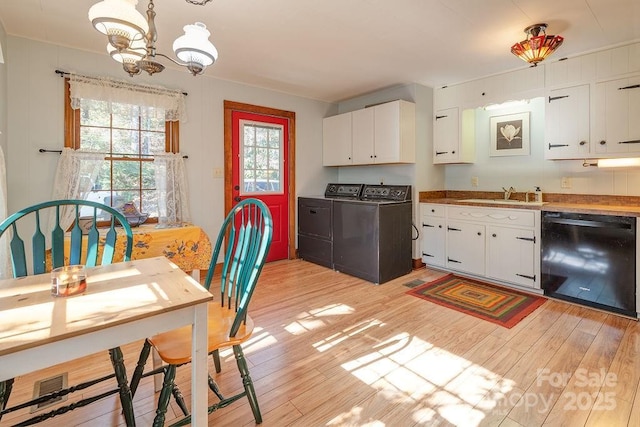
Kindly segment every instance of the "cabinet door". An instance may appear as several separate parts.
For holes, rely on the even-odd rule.
[[[590,129],[589,124],[589,84],[554,90],[548,93],[545,112],[546,118],[545,159],[560,159],[583,158],[588,157],[590,149],[589,138]]]
[[[436,112],[434,122],[434,141],[433,164],[451,163],[458,160],[460,135],[459,132],[460,127],[459,108],[449,108],[451,109],[441,110]]]
[[[375,116],[374,121],[374,163],[394,163],[400,161],[401,145],[400,131],[401,129],[400,102],[396,101],[375,106],[374,111]]]
[[[351,113],[345,113],[334,116],[323,118],[323,166],[329,166],[348,165],[352,163],[352,117]]]
[[[640,101],[640,77],[631,78],[599,83],[595,85],[594,142],[596,153],[636,153],[640,152]]]
[[[366,108],[358,110],[352,112],[353,158],[353,164],[374,164],[374,108]]]
[[[421,243],[422,259],[425,264],[436,266],[445,267],[446,222],[444,218],[423,215],[421,223]]]
[[[485,226],[480,224],[461,222],[463,221],[449,221],[447,225],[446,239],[447,251],[446,267],[448,268],[483,276],[485,273]]]
[[[535,266],[534,266],[536,246],[533,230],[491,226],[487,226],[486,235],[486,259],[486,276],[529,287],[536,287]]]

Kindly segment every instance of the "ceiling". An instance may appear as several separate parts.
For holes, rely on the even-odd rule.
[[[159,52],[172,55],[171,46],[175,38],[182,34],[182,26],[197,21],[205,23],[213,35],[209,38],[219,50],[219,60],[205,71],[205,75],[324,101],[335,102],[399,84],[417,83],[429,86],[455,83],[528,66],[510,52],[510,45],[525,38],[524,27],[543,21],[548,24],[547,34],[564,36],[565,41],[551,59],[564,57],[640,39],[640,1],[634,0],[317,0],[215,0],[204,6],[192,5],[183,0],[155,0]],[[87,18],[88,9],[99,0],[1,0],[0,18],[7,34],[106,54],[106,37],[94,30]],[[144,14],[148,0],[140,0],[137,9]]]

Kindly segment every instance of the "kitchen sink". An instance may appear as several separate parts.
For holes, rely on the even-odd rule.
[[[474,203],[495,204],[499,204],[519,206],[541,206],[547,202],[528,201],[530,202],[516,200],[494,199],[464,199],[458,201],[463,202]]]

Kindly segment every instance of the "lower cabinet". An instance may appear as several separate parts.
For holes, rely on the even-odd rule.
[[[447,222],[447,240],[446,267],[452,269],[483,276],[485,272],[485,225],[470,222],[449,220]]]
[[[445,213],[445,205],[427,204],[421,204],[421,247],[422,259],[425,264],[440,267],[445,267],[446,224]]]
[[[488,226],[486,230],[486,276],[524,286],[537,287],[537,279],[534,264],[535,260],[536,240],[534,230],[494,226]]]
[[[422,232],[421,237],[422,259],[426,265],[492,279],[507,284],[539,289],[540,211],[536,210],[435,204],[421,203]]]

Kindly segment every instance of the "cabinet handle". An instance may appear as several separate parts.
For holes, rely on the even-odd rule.
[[[455,260],[448,257],[447,260],[448,262],[457,263],[461,263],[461,261]]]
[[[315,210],[311,209],[309,212],[312,214],[316,214],[318,212]]]
[[[570,95],[566,95],[562,96],[558,96],[554,97],[549,96],[548,99],[549,104],[552,101],[564,98],[568,98],[569,96]]]
[[[549,149],[562,147],[566,147],[570,145],[568,144],[553,144],[549,143],[548,146]]]
[[[431,209],[431,212],[434,213],[435,213],[435,209]]]
[[[449,152],[437,152],[434,154],[439,155],[446,154]]]
[[[422,226],[425,227],[429,227],[433,228],[434,226],[432,225],[423,223]]]
[[[640,143],[640,140],[629,140],[627,141],[623,141],[617,142],[620,144],[635,144]]]
[[[624,90],[631,89],[640,88],[640,84],[636,84],[634,85],[627,86],[625,87],[621,87],[617,89],[619,90]]]
[[[536,281],[536,277],[534,274],[533,276],[516,273],[516,275],[525,278],[530,279],[535,282]]]
[[[606,145],[606,141],[604,140],[602,140],[598,143],[601,145]]]
[[[448,226],[447,229],[449,231],[461,231],[461,229],[453,228]]]
[[[497,235],[498,234],[494,233],[493,232],[492,237],[497,237]]]
[[[483,234],[481,232],[477,232],[477,235],[480,236]]]
[[[439,116],[435,116],[435,118],[436,120],[448,117],[447,115],[443,115]]]
[[[438,228],[442,228],[442,225],[439,225]]]
[[[580,141],[579,144],[581,146],[583,146],[588,142],[584,141]]]
[[[434,255],[429,254],[422,252],[422,256],[430,257],[434,257]]]
[[[535,235],[533,238],[525,237],[516,237],[516,239],[527,241],[530,241],[534,243],[535,245],[536,241]]]

